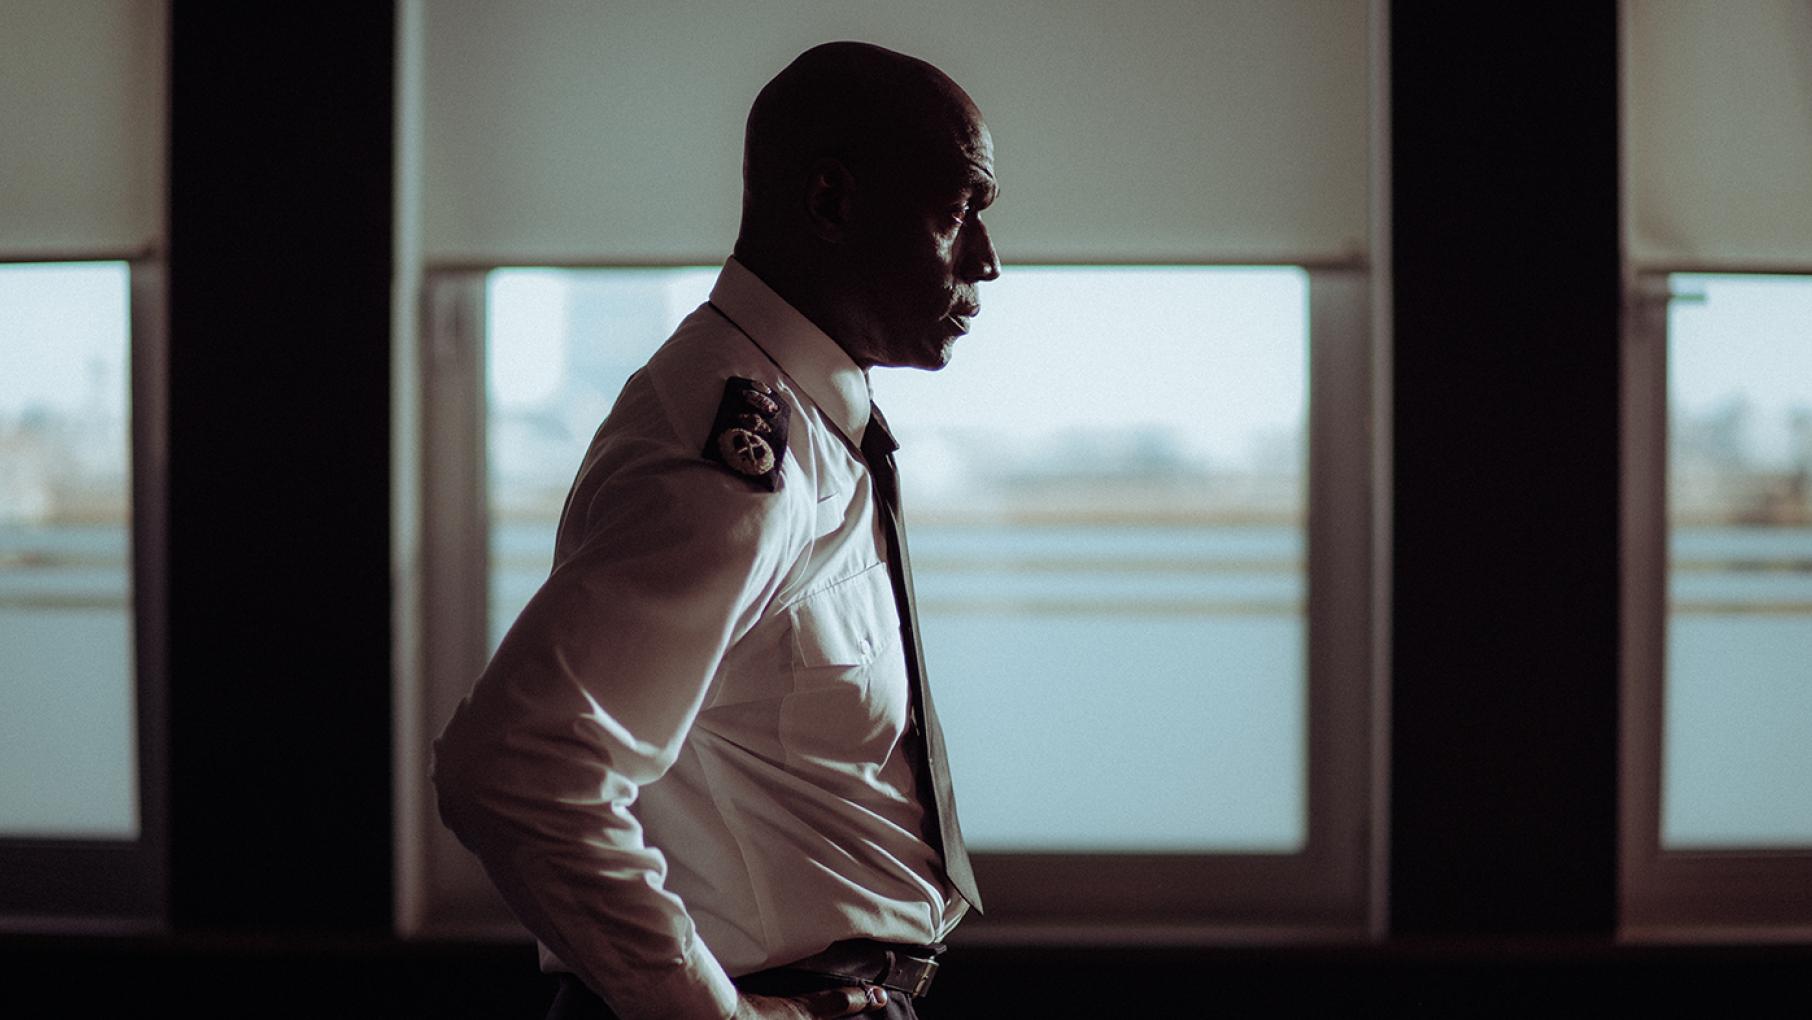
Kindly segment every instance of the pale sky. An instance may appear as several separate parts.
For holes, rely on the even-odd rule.
[[[122,414],[127,394],[128,279],[125,262],[105,263],[49,263],[0,267],[0,417],[13,417],[34,403],[66,413],[81,412],[96,395],[116,401]]]
[[[1703,295],[1704,301],[1676,300],[1669,306],[1669,379],[1672,398],[1694,411],[1705,411],[1741,393],[1762,413],[1777,416],[1796,404],[1812,410],[1812,280],[1805,277],[1746,277],[1679,274],[1671,278],[1672,292],[1681,295]]]
[[[1306,274],[1290,268],[1009,267],[1002,279],[982,286],[984,309],[971,336],[960,339],[952,365],[940,373],[881,369],[874,389],[904,438],[937,430],[979,430],[1030,441],[1068,427],[1159,429],[1174,435],[1185,450],[1218,457],[1240,455],[1253,432],[1301,427],[1305,401]],[[1675,276],[1675,292],[1705,294],[1704,302],[1675,302],[1670,311],[1670,396],[1695,414],[1744,393],[1762,418],[1778,417],[1795,405],[1812,407],[1812,278]],[[12,417],[34,402],[68,413],[87,407],[97,391],[125,400],[128,291],[125,263],[0,266],[0,416]],[[492,274],[491,370],[493,399],[518,407],[547,400],[562,385],[571,337],[598,335],[568,320],[567,270],[507,270]],[[705,299],[716,272],[708,268],[669,271],[665,313],[674,322]]]
[[[1668,390],[1675,412],[1697,417],[1712,413],[1740,399],[1751,409],[1744,449],[1759,464],[1786,464],[1796,455],[1789,423],[1794,413],[1812,413],[1812,280],[1804,277],[1746,277],[1679,274],[1670,279],[1675,295],[1699,295],[1703,300],[1676,300],[1669,305]]]
[[[1242,459],[1254,433],[1297,431],[1303,424],[1306,393],[1307,276],[1294,268],[1223,269],[1091,267],[1009,268],[1000,280],[982,286],[983,311],[971,335],[959,340],[952,363],[941,372],[889,369],[874,373],[875,395],[906,441],[914,433],[943,428],[978,430],[1035,443],[1039,437],[1082,429],[1162,431],[1183,450],[1222,459]]]
[[[875,394],[904,440],[938,431],[984,431],[1004,439],[1037,442],[1041,436],[1081,429],[1163,431],[1185,452],[1230,459],[1243,457],[1255,432],[1290,432],[1301,428],[1306,398],[1307,274],[1292,268],[1009,268],[1001,279],[981,286],[983,309],[972,334],[959,340],[952,364],[942,371],[878,370],[874,378]],[[491,394],[503,406],[528,407],[547,399],[560,388],[571,335],[566,280],[557,270],[507,270],[493,274],[491,282]],[[715,269],[675,271],[667,288],[668,316],[675,322],[708,296]]]

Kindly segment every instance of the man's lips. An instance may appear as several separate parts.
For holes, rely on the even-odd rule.
[[[980,313],[978,308],[971,309],[960,309],[952,312],[945,317],[945,321],[950,324],[960,333],[964,334],[968,333],[971,327],[973,317]]]

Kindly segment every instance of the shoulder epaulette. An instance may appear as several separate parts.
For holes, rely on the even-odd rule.
[[[703,455],[770,492],[778,489],[779,471],[785,455],[791,408],[766,385],[751,379],[733,377],[728,379]]]

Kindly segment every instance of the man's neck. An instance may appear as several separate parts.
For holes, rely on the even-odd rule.
[[[739,240],[733,250],[733,257],[780,297],[838,344],[865,373],[875,362],[852,348],[845,338],[860,335],[842,297],[829,292],[824,286],[825,274],[818,270],[818,261],[805,253],[786,254]]]

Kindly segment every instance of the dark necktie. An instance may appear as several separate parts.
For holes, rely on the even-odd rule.
[[[960,830],[943,737],[927,682],[905,535],[901,515],[897,472],[893,454],[898,447],[878,408],[874,408],[860,445],[877,493],[878,511],[887,548],[889,570],[899,612],[907,670],[912,683],[913,730],[923,741],[922,753],[918,756],[923,768],[920,779],[921,791],[930,793],[931,807],[937,818],[936,835],[946,874],[957,891],[979,912],[981,901]]]

